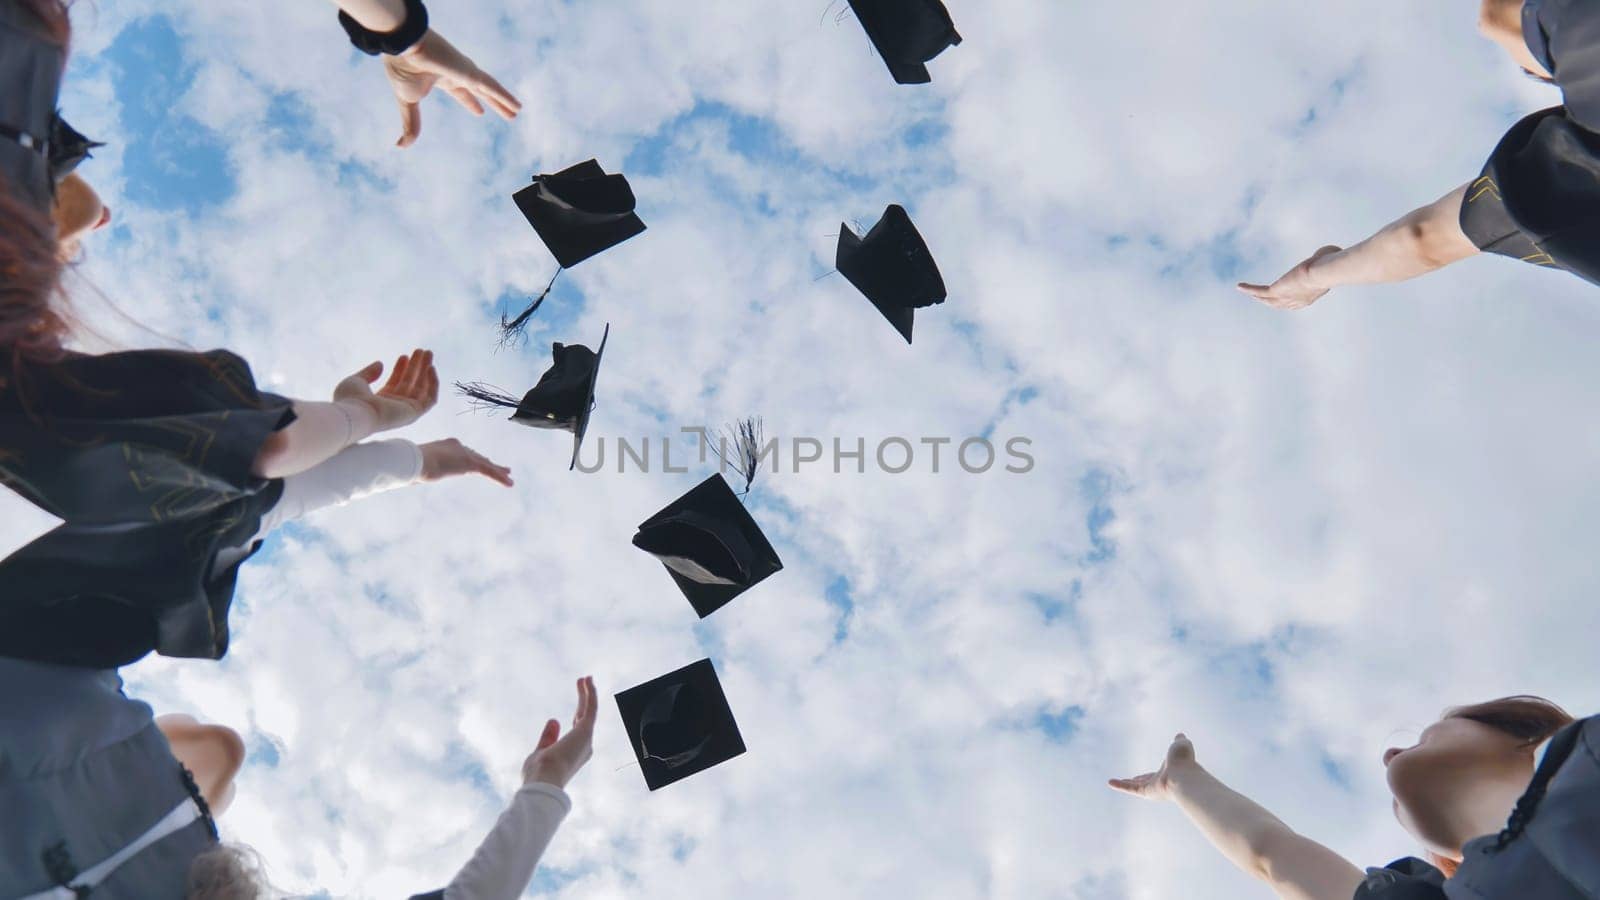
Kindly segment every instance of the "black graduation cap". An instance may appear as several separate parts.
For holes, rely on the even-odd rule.
[[[531,427],[571,431],[575,435],[570,469],[575,467],[594,404],[595,388],[601,361],[609,335],[608,323],[597,351],[581,345],[552,344],[553,364],[519,402],[496,388],[477,382],[456,384],[458,392],[483,405],[516,409],[510,420]]]
[[[746,748],[710,659],[703,660],[615,695],[626,731],[651,792],[745,753]]]
[[[75,129],[58,114],[52,121],[48,156],[52,176],[56,182],[60,182],[70,174],[85,160],[91,157],[91,150],[105,146],[104,142],[91,140]]]
[[[784,566],[759,527],[720,473],[713,475],[640,525],[632,544],[660,560],[700,617],[705,618]]]
[[[625,177],[621,174],[609,175],[593,159],[554,174],[535,176],[532,184],[513,195],[516,204],[563,268],[569,268],[644,231],[646,227],[635,213],[635,197]]]
[[[878,223],[863,238],[842,224],[836,254],[836,268],[869,299],[910,344],[912,340],[915,309],[943,303],[947,296],[945,285],[931,253],[903,207],[890,204]]]
[[[935,58],[947,48],[961,43],[962,39],[955,29],[949,12],[941,0],[849,0],[850,6],[897,82],[901,84],[925,84],[932,80],[925,63]]]

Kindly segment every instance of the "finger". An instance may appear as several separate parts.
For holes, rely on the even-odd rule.
[[[475,454],[474,471],[507,487],[515,486],[510,477],[510,469],[499,466]]]
[[[407,397],[420,397],[421,387],[425,382],[427,370],[430,363],[431,355],[428,351],[418,348],[412,352],[408,365],[407,376],[401,387]]]
[[[592,676],[588,676],[583,679],[583,684],[586,700],[586,705],[582,725],[585,731],[592,734],[595,723],[598,703],[596,686]]]
[[[460,105],[476,116],[484,116],[484,109],[481,103],[466,88],[457,86],[450,86],[445,88],[445,92],[455,100]]]
[[[555,744],[559,738],[560,728],[559,722],[554,719],[549,719],[545,725],[535,750],[544,750]]]
[[[506,105],[499,100],[493,94],[479,93],[479,99],[483,101],[499,115],[506,120],[513,120],[518,114],[518,109]]]
[[[478,93],[484,96],[499,108],[505,110],[501,113],[508,118],[514,118],[516,114],[521,108],[521,102],[488,73],[478,70],[470,83],[472,88]]]
[[[384,369],[384,364],[379,360],[368,365],[356,373],[356,377],[359,377],[370,385],[376,382],[381,375]]]
[[[398,386],[402,384],[409,365],[409,357],[403,355],[397,359],[381,392],[386,393],[394,392]]]
[[[421,124],[420,104],[401,100],[399,102],[402,124],[402,133],[396,144],[397,147],[404,148],[411,146],[420,134]]]
[[[439,396],[440,382],[437,370],[430,364],[428,371],[427,394],[427,399],[430,406],[436,404]]]

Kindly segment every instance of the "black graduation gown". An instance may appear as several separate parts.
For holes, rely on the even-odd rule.
[[[220,659],[228,645],[228,618],[239,562],[217,567],[217,552],[249,543],[282,492],[282,482],[253,477],[250,468],[267,438],[294,419],[290,400],[257,391],[248,364],[229,352],[138,351],[94,356],[72,354],[56,364],[0,368],[0,481],[65,523],[0,562],[0,656],[107,669],[130,663],[153,651],[170,656]]]
[[[1563,269],[1600,285],[1600,4],[1590,0],[1545,0],[1529,8],[1525,23],[1531,48],[1550,63],[1565,104],[1530,115],[1513,126],[1493,152],[1480,177],[1469,188],[1459,216],[1463,230],[1479,249],[1546,267]]]
[[[1417,859],[1403,859],[1381,870],[1371,870],[1365,883],[1358,889],[1354,900],[1588,900],[1600,895],[1600,774],[1600,719],[1598,715],[1569,726],[1551,739],[1528,791],[1518,802],[1518,811],[1504,831],[1470,841],[1463,849],[1464,858],[1456,874],[1447,881],[1437,869]]]

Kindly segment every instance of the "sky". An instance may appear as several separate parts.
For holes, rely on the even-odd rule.
[[[897,87],[841,3],[433,2],[432,22],[525,102],[517,121],[474,120],[443,98],[427,101],[419,144],[397,150],[398,117],[378,65],[350,49],[327,4],[124,0],[80,5],[63,113],[106,146],[82,169],[116,212],[73,278],[87,349],[171,344],[238,351],[267,390],[317,400],[368,361],[433,347],[442,377],[526,389],[546,366],[551,341],[593,344],[612,326],[589,442],[612,453],[601,473],[568,473],[565,436],[516,428],[449,395],[404,437],[460,439],[515,470],[516,489],[465,480],[389,493],[291,526],[243,571],[223,663],[151,659],[124,671],[138,697],[240,730],[252,754],[222,832],[261,851],[278,886],[299,896],[394,897],[443,885],[495,820],[546,717],[570,718],[576,676],[594,674],[603,696],[594,760],[569,788],[575,804],[528,893],[549,898],[1230,898],[1267,895],[1211,851],[1174,808],[1114,794],[1104,780],[1152,770],[1181,730],[1210,771],[1362,866],[1419,852],[1391,816],[1379,754],[1406,744],[1446,706],[1530,691],[1587,715],[1600,706],[1591,639],[1600,627],[1593,545],[1600,298],[1578,279],[1497,258],[1476,258],[1413,284],[1340,290],[1304,313],[1272,312],[1234,292],[1235,280],[1270,280],[1324,243],[1346,244],[1475,177],[1498,137],[1521,114],[1559,102],[1475,33],[1476,3],[1110,3],[949,0],[965,42],[932,63],[933,85]],[[918,454],[906,473],[818,463],[762,475],[748,501],[786,569],[711,618],[699,622],[657,562],[628,545],[636,525],[715,469],[674,443],[675,474],[661,471],[660,439],[753,414],[780,440],[910,441]],[[631,179],[648,232],[562,275],[521,349],[495,350],[497,316],[544,285],[556,265],[509,200],[531,177],[592,158]],[[610,694],[707,656],[713,658],[750,752],[652,795],[636,768]],[[870,226],[890,202],[907,206],[943,269],[950,301],[919,313],[911,347],[831,268],[840,222]],[[966,473],[948,454],[967,438],[1029,440],[1030,471]],[[617,472],[614,441],[649,438],[656,466]],[[924,439],[951,438],[936,474]]]

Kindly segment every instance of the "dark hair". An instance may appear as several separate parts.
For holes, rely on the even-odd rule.
[[[1529,695],[1515,695],[1479,704],[1452,708],[1443,713],[1442,719],[1467,719],[1486,725],[1518,739],[1526,747],[1534,747],[1576,720],[1561,707],[1545,698]]]
[[[61,280],[65,263],[60,259],[55,227],[47,211],[41,212],[14,194],[0,178],[0,363],[9,362],[12,368],[22,361],[46,361],[61,355],[61,343],[69,328],[58,308],[62,299]],[[17,0],[24,12],[36,21],[40,37],[66,47],[70,38],[70,21],[64,0]]]

